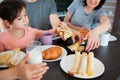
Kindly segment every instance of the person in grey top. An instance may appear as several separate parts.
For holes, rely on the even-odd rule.
[[[45,30],[51,29],[53,27],[58,27],[60,23],[60,19],[58,17],[57,12],[56,5],[54,0],[23,0],[26,4],[26,6],[27,14],[29,18],[29,23],[31,24],[28,24],[34,28]]]
[[[109,30],[111,25],[110,24],[109,20],[104,11],[101,7],[102,7],[102,6],[105,2],[105,0],[74,0],[71,4],[67,9],[68,9],[68,13],[67,11],[64,21],[65,22],[67,23],[69,27],[76,29],[77,32],[79,30],[85,28],[89,30],[88,34],[84,37],[86,38],[82,38],[85,40],[88,39],[87,45],[85,49],[86,51],[90,51],[91,50],[99,47],[99,34],[100,34]]]

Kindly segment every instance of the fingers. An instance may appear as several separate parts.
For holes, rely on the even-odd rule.
[[[42,63],[38,66],[39,65],[34,66],[35,68],[32,72],[33,77],[32,75],[32,77],[34,80],[41,79],[43,74],[47,73],[45,72],[50,68],[46,66],[46,63]]]
[[[35,79],[42,78],[42,76],[48,71],[46,70],[42,70],[44,71],[34,74],[33,74],[32,78]]]
[[[75,36],[73,34],[72,39],[73,43],[75,43]]]
[[[64,28],[68,27],[66,23],[65,22],[61,22],[60,26],[63,28]]]
[[[89,52],[91,50],[93,50],[99,47],[99,45],[98,41],[88,41],[87,45],[85,50]]]
[[[34,65],[31,67],[31,69],[32,71],[33,69],[32,74],[36,74],[44,71],[49,69],[49,68],[46,63],[42,63]]]

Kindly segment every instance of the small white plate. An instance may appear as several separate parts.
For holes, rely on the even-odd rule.
[[[95,78],[103,74],[105,69],[104,65],[101,61],[96,58],[94,58],[95,60],[94,59],[95,63],[95,75],[93,76],[85,76],[75,75],[73,76],[77,78],[88,79]],[[74,54],[70,55],[69,55],[63,58],[60,63],[60,66],[64,72],[68,74],[68,72],[72,67],[74,60]]]
[[[24,52],[20,51],[20,55],[15,65],[16,65],[24,58],[25,54]],[[6,52],[12,55],[13,54],[13,50],[9,51],[1,52],[0,55],[7,53]],[[7,67],[7,65],[0,65],[0,67]]]
[[[46,62],[51,62],[60,60],[61,59],[67,55],[67,51],[62,47],[60,48],[62,48],[62,52],[61,56],[56,59],[52,60],[42,60]],[[47,49],[51,47],[58,46],[56,45],[42,45],[41,47],[43,52],[46,48]],[[60,47],[60,46],[59,45],[59,47]]]

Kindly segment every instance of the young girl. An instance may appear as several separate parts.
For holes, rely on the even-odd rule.
[[[5,31],[0,33],[0,52],[8,50],[13,50],[14,48],[18,48],[18,47],[22,49],[26,48],[26,45],[30,42],[35,40],[35,38],[40,38],[41,34],[44,32],[48,32],[54,34],[55,34],[56,29],[47,30],[45,31],[32,28],[28,26],[29,22],[28,17],[26,13],[26,6],[24,2],[21,1],[23,0],[6,0],[1,3],[0,4],[0,18],[2,18],[7,26],[9,27],[9,29]]]

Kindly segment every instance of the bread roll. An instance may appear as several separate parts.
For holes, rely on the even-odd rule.
[[[52,60],[58,58],[62,53],[62,48],[57,46],[53,47],[51,47],[47,49],[42,52],[43,59],[48,60]]]

